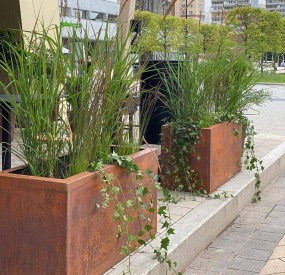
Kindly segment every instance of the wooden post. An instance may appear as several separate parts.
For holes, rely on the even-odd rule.
[[[135,8],[135,0],[121,0],[119,18],[119,23],[118,28],[122,38],[127,36],[129,33],[130,27],[130,23],[131,19],[133,19]],[[130,44],[131,41],[129,41]]]

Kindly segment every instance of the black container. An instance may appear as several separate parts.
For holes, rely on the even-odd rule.
[[[141,97],[140,110],[140,121],[145,121],[146,116],[149,116],[149,121],[147,126],[145,130],[144,136],[148,144],[160,144],[161,140],[161,126],[171,119],[171,115],[170,113],[161,99],[161,96],[167,96],[166,88],[162,80],[163,75],[167,79],[170,71],[173,73],[177,67],[177,61],[148,61],[146,65],[146,71],[142,73],[141,80],[141,87],[143,92]],[[152,106],[153,111],[149,112],[148,108],[144,106],[150,102],[154,102],[156,100],[153,107]]]

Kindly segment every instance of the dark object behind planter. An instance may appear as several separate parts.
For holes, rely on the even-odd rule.
[[[14,134],[15,128],[16,118],[14,113],[12,113],[11,118],[11,137],[13,141],[14,138]],[[2,110],[0,107],[0,144],[2,141],[2,127],[1,129],[2,125]]]
[[[141,111],[140,116],[143,118],[149,114],[144,113],[146,108],[142,108],[142,104],[153,98],[157,97],[158,93],[159,93],[165,96],[167,92],[160,75],[159,76],[158,70],[161,74],[163,73],[167,79],[168,73],[169,64],[173,70],[177,65],[177,61],[148,61],[146,70],[141,77],[142,83],[141,87],[143,91],[151,91],[142,94],[141,102]],[[144,134],[146,141],[150,144],[160,144],[161,140],[161,128],[165,123],[165,121],[170,121],[171,115],[166,108],[164,103],[159,99],[157,99],[152,113],[151,113],[149,122],[147,126]]]
[[[100,190],[105,187],[98,173],[84,172],[66,179],[54,179],[28,176],[15,174],[10,171],[0,172],[0,274],[42,275],[49,274],[71,275],[86,274],[98,275],[104,273],[118,262],[124,258],[120,253],[124,238],[118,240],[116,236],[117,230],[117,224],[113,219],[114,205],[112,201],[107,208],[99,208],[95,205],[102,203],[103,198]],[[123,189],[126,200],[134,196],[134,191],[130,183],[130,179],[125,170],[116,165],[110,165],[105,168],[105,172],[114,174]],[[157,152],[146,149],[131,156],[144,172],[147,168],[157,173]],[[131,233],[137,235],[140,229],[138,213],[133,213],[134,221],[129,227]],[[150,179],[145,177],[144,182],[156,201],[156,192]],[[153,234],[156,232],[156,213],[147,212],[145,216],[152,217]],[[119,198],[123,198],[121,193]]]
[[[242,129],[241,124],[224,122],[210,127],[201,129],[201,133],[198,144],[196,145],[194,153],[188,156],[190,166],[194,170],[198,180],[202,180],[204,189],[209,193],[213,192],[235,175],[241,171],[241,158],[243,146]],[[169,126],[162,126],[162,143],[161,148],[162,178],[161,182],[163,186],[173,190],[177,189],[180,183],[175,183],[172,175],[166,171],[174,168],[175,162],[172,166],[167,162],[177,149],[173,142],[174,137]],[[239,132],[238,136],[234,135],[235,130]]]

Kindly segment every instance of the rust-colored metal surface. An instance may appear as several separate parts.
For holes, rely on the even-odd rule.
[[[66,179],[52,179],[13,174],[11,169],[9,173],[4,171],[0,173],[0,275],[63,275],[102,274],[125,257],[120,254],[124,238],[116,239],[117,225],[112,217],[114,210],[114,202],[106,208],[96,207],[103,199],[100,191],[104,186],[98,173],[85,172]],[[124,191],[124,198],[119,198],[125,200],[134,197],[134,190],[129,177],[124,170],[115,165],[105,167],[106,173],[112,173],[119,180],[113,183],[120,185]],[[131,156],[142,170],[150,169],[157,173],[157,152],[147,149]],[[137,234],[140,229],[138,213],[132,213],[135,221],[129,225],[129,231]],[[156,203],[156,193],[151,180],[145,178],[144,183],[149,188]],[[155,234],[157,221],[156,214],[145,212],[152,220],[153,232]],[[144,221],[140,220],[142,227]],[[149,198],[145,198],[147,204]]]
[[[235,175],[241,171],[241,157],[243,145],[242,136],[242,129],[241,124],[224,122],[219,124],[214,125],[208,128],[203,128],[200,135],[199,142],[196,146],[194,152],[188,156],[189,164],[194,171],[197,180],[202,182],[201,187],[203,188],[209,193],[213,192]],[[177,189],[178,185],[175,181],[171,173],[166,172],[166,166],[168,166],[167,170],[174,169],[175,163],[171,168],[169,162],[169,158],[177,148],[174,144],[174,139],[170,127],[163,126],[162,133],[161,151],[162,173],[162,185],[171,189]],[[235,131],[239,131],[240,135],[234,135]],[[186,185],[189,183],[183,183]]]

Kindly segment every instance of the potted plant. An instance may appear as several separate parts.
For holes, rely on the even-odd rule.
[[[171,118],[166,125],[162,127],[161,157],[162,167],[162,185],[171,189],[181,189],[194,192],[201,191],[211,193],[241,170],[241,159],[245,136],[250,128],[245,113],[250,108],[254,105],[260,105],[270,97],[268,93],[263,91],[256,91],[253,87],[255,83],[255,70],[247,60],[241,56],[217,55],[198,62],[191,60],[186,60],[178,63],[178,69],[173,73],[169,72],[169,78],[164,81],[166,92],[164,97],[164,102],[171,114]]]
[[[123,258],[122,252],[128,254],[136,248],[139,239],[146,241],[156,233],[156,186],[149,170],[157,174],[157,160],[156,151],[151,149],[140,150],[139,140],[131,140],[122,121],[126,106],[126,98],[139,77],[140,71],[133,75],[132,69],[135,59],[127,48],[126,40],[116,36],[99,41],[100,33],[93,44],[87,39],[78,44],[75,36],[70,38],[69,45],[71,53],[67,56],[62,53],[59,29],[54,39],[50,37],[44,28],[41,33],[37,32],[30,33],[25,38],[25,42],[16,48],[12,44],[8,44],[15,57],[15,62],[12,66],[6,59],[1,61],[1,68],[7,72],[12,90],[17,96],[19,104],[11,96],[11,103],[18,120],[20,134],[19,151],[14,152],[27,165],[0,172],[0,220],[2,221],[0,229],[0,261],[1,271],[6,274],[102,274]],[[92,56],[92,64],[87,64],[87,55]],[[2,83],[2,88],[7,91],[6,86]]]

